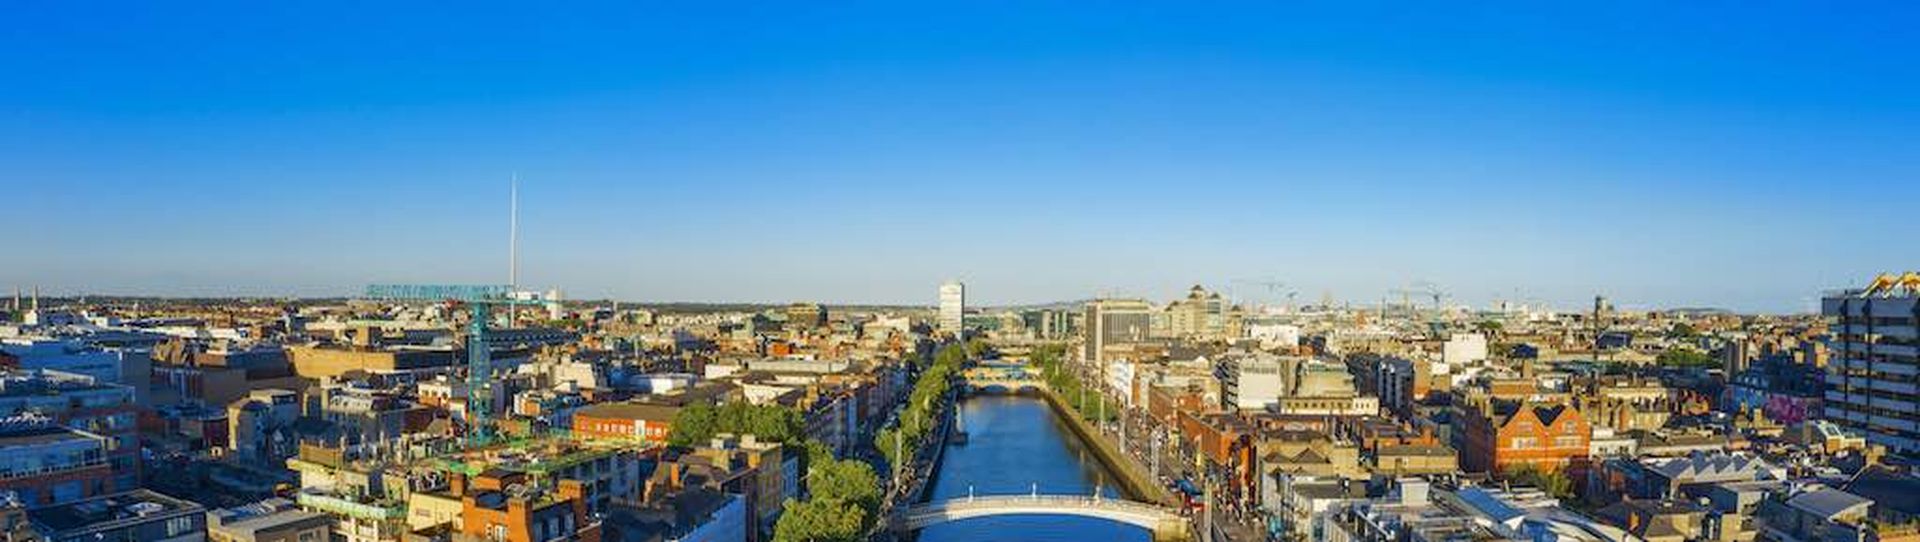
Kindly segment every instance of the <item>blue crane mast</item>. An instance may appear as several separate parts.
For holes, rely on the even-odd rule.
[[[493,439],[491,352],[487,336],[492,307],[499,305],[529,305],[537,302],[514,299],[511,287],[503,285],[396,284],[368,285],[364,297],[374,300],[401,301],[441,301],[462,303],[471,309],[471,319],[468,329],[467,354],[467,414],[469,423],[465,438],[469,445],[484,445]]]

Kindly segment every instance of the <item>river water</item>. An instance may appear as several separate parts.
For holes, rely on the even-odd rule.
[[[1027,495],[1036,488],[1042,494],[1092,495],[1097,486],[1106,497],[1121,498],[1121,494],[1103,465],[1054,414],[1043,399],[1022,396],[980,395],[962,401],[961,410],[970,439],[966,444],[948,446],[931,492],[933,500],[967,497],[970,486],[975,495]],[[997,540],[1046,541],[1150,542],[1149,531],[1121,523],[1070,516],[1003,516],[967,520],[928,527],[920,533],[920,542],[992,541]]]

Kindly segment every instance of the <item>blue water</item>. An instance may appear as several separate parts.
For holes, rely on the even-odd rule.
[[[1097,486],[1103,495],[1120,499],[1121,495],[1103,465],[1087,451],[1042,399],[1018,396],[984,395],[967,399],[961,406],[970,439],[965,445],[949,445],[931,492],[934,499],[965,498],[971,488],[978,495],[1027,495],[1036,488],[1043,494],[1092,495]],[[966,520],[933,526],[921,531],[921,542],[949,542],[995,540],[1049,541],[1150,542],[1151,536],[1147,530],[1116,522],[1070,516],[1006,516]]]

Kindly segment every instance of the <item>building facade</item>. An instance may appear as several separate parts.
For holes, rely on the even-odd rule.
[[[1898,283],[1882,286],[1883,281],[1875,281],[1876,286],[1823,298],[1823,314],[1832,321],[1830,350],[1834,359],[1827,366],[1824,417],[1846,428],[1863,432],[1869,441],[1902,452],[1920,451],[1920,355],[1920,334],[1915,333],[1920,321],[1920,294],[1912,283],[1903,287]],[[1920,282],[1920,276],[1910,273],[1906,276]]]
[[[1153,315],[1152,306],[1145,301],[1137,299],[1099,299],[1088,303],[1085,310],[1085,337],[1083,359],[1097,363],[1106,359],[1104,352],[1108,347],[1142,342],[1150,338]]]
[[[939,287],[938,332],[958,337],[962,335],[963,331],[965,304],[965,284],[955,281],[951,281],[943,284]]]

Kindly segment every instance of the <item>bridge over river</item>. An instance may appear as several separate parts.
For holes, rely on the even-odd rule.
[[[1120,477],[1109,471],[1092,446],[1081,441],[1067,421],[1058,418],[1044,396],[981,392],[958,403],[969,437],[966,441],[947,444],[924,501],[892,509],[885,519],[886,531],[922,542],[973,542],[984,540],[1136,542],[1191,540],[1190,520],[1175,509],[1131,500]],[[975,383],[998,386],[1004,383],[1044,386],[1034,373],[980,372],[962,375]]]
[[[1188,520],[1174,509],[1102,496],[1042,495],[1036,493],[1028,495],[970,496],[916,505],[896,511],[889,519],[890,527],[898,531],[916,531],[930,526],[969,519],[1002,516],[1027,516],[1034,515],[1087,517],[1131,525],[1152,532],[1154,541],[1189,540]]]
[[[986,392],[1021,393],[1048,389],[1048,384],[1037,369],[1020,366],[1009,367],[995,366],[982,366],[967,369],[961,373],[959,381],[966,391],[977,393]]]

